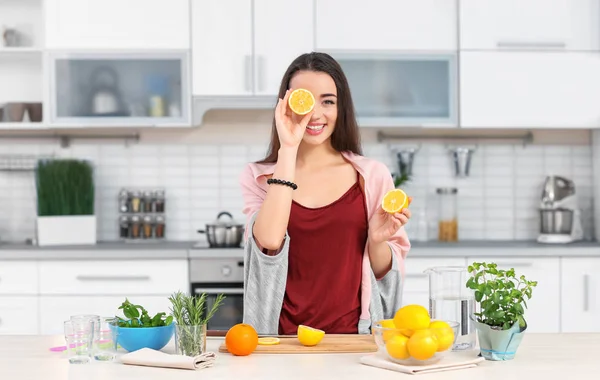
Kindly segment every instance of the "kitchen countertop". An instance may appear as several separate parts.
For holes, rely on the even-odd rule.
[[[363,354],[255,354],[244,357],[237,357],[217,352],[223,338],[208,338],[207,349],[217,353],[216,361],[212,367],[195,371],[124,365],[117,362],[94,362],[84,365],[69,365],[65,353],[54,353],[49,351],[50,346],[65,345],[63,336],[0,336],[0,378],[26,380],[70,380],[141,379],[145,380],[162,379],[267,379],[306,380],[332,379],[361,380],[372,378],[380,380],[404,378],[405,374],[360,364],[359,359]],[[594,379],[598,376],[597,354],[600,350],[600,334],[532,334],[525,335],[515,360],[500,362],[483,361],[475,368],[442,372],[424,375],[426,379],[437,380],[463,379],[468,378],[494,380],[518,379],[531,377],[564,379],[568,378],[585,379]],[[163,351],[172,352],[172,341]]]
[[[109,241],[87,246],[62,246],[42,247],[26,244],[0,243],[0,260],[100,260],[104,259],[117,260],[127,260],[144,259],[148,260],[177,259],[227,258],[243,258],[243,248],[210,248],[206,245],[197,246],[197,242],[184,242],[171,241],[155,243],[143,243],[113,242]],[[472,257],[491,256],[514,257],[557,257],[600,256],[600,242],[577,242],[569,244],[541,244],[534,241],[465,241],[453,243],[446,243],[434,241],[425,242],[413,241],[409,257]]]

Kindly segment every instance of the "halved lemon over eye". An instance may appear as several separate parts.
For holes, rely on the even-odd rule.
[[[276,337],[262,337],[258,339],[258,344],[261,345],[276,345],[280,343],[280,339]]]
[[[288,104],[291,110],[295,113],[299,115],[305,115],[312,111],[314,107],[315,103],[315,99],[312,93],[305,89],[300,88],[293,91],[290,95],[288,99]]]
[[[387,192],[384,196],[382,202],[382,206],[383,210],[391,214],[399,212],[403,209],[409,207],[409,198],[403,190],[399,189],[394,189]]]

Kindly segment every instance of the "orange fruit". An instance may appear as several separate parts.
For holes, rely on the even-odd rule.
[[[428,310],[424,306],[416,304],[412,304],[401,307],[396,313],[393,320],[396,328],[401,329],[402,335],[411,336],[418,330],[427,329],[430,325],[431,321]]]
[[[395,213],[400,212],[409,205],[409,199],[407,195],[403,190],[399,189],[394,189],[387,192],[384,196],[382,200],[382,206],[383,210],[391,214]]]
[[[299,115],[305,115],[312,111],[314,107],[315,103],[315,99],[312,93],[305,89],[295,89],[290,95],[288,99],[288,104],[291,110],[295,113]]]
[[[414,358],[418,360],[425,360],[429,359],[434,356],[438,349],[438,342],[434,334],[431,330],[426,329],[424,330],[416,330],[408,340],[407,345],[408,353]]]
[[[246,356],[254,352],[258,344],[258,335],[255,329],[249,324],[240,323],[235,325],[228,330],[225,339],[225,343],[228,351],[232,354],[238,356]]]

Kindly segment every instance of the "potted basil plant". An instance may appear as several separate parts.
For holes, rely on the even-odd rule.
[[[530,281],[523,275],[517,276],[513,267],[508,270],[499,269],[495,263],[475,262],[468,266],[468,271],[471,275],[467,282],[466,286],[474,291],[475,300],[478,311],[474,312],[471,318],[476,328],[481,354],[487,360],[497,361],[512,360],[515,356],[527,326],[524,314],[527,307],[527,300],[531,299],[533,290],[537,285],[537,281]]]

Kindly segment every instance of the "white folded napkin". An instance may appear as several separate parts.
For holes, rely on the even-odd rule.
[[[207,352],[194,357],[179,355],[169,354],[148,348],[145,348],[128,353],[120,357],[120,361],[125,364],[132,365],[159,367],[195,370],[209,367],[213,365],[216,358],[216,354],[212,352]]]
[[[449,354],[438,362],[434,364],[417,366],[402,365],[391,361],[380,353],[360,357],[360,363],[367,365],[414,375],[462,369],[477,367],[477,363],[486,360],[482,357],[459,355],[453,355]]]

